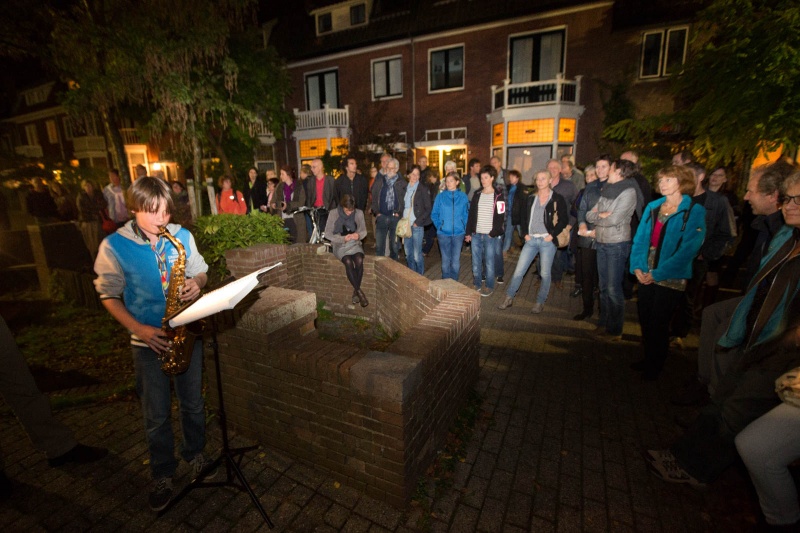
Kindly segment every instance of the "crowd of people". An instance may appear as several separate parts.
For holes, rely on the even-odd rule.
[[[288,165],[262,176],[253,167],[240,191],[231,176],[220,177],[216,211],[244,215],[269,214],[280,216],[293,242],[307,242],[315,224],[323,231],[353,288],[352,304],[370,305],[361,287],[367,232],[375,236],[375,255],[400,260],[401,249],[409,269],[425,274],[425,258],[438,243],[442,278],[458,281],[462,252],[469,248],[472,287],[486,298],[505,282],[505,260],[517,260],[499,309],[510,309],[526,275],[540,278],[532,313],[542,313],[552,288],[563,289],[563,276],[575,274],[572,297],[582,298],[582,309],[572,320],[585,321],[598,314],[593,336],[604,343],[622,342],[625,304],[635,293],[641,333],[642,358],[630,365],[646,381],[658,380],[671,347],[680,347],[692,327],[701,326],[697,373],[672,400],[677,405],[704,405],[696,419],[686,423],[686,434],[668,448],[644,452],[650,471],[665,481],[695,485],[709,484],[740,455],[753,478],[767,523],[780,526],[800,523],[800,507],[788,465],[800,457],[796,428],[800,429],[800,315],[797,296],[800,284],[800,170],[786,159],[751,170],[743,203],[726,187],[727,173],[724,167],[704,168],[687,151],[678,154],[649,181],[642,173],[636,152],[627,151],[616,158],[604,153],[580,171],[569,156],[548,161],[526,187],[518,170],[504,168],[496,156],[486,164],[471,158],[461,176],[454,161],[446,161],[442,178],[423,155],[401,175],[399,160],[385,153],[365,177],[354,156],[346,156],[335,180],[317,158],[298,170]],[[137,386],[157,387],[142,397],[146,414],[164,408],[169,389],[155,383],[151,367],[164,343],[156,318],[137,315],[136,298],[161,295],[161,284],[153,282],[122,299],[123,292],[138,288],[119,284],[135,274],[136,253],[164,254],[167,246],[154,228],[165,224],[189,202],[184,185],[145,177],[137,179],[126,194],[114,169],[105,188],[86,180],[74,199],[56,182],[49,189],[37,178],[27,199],[28,212],[39,221],[76,220],[99,269],[97,286],[106,308],[131,331],[137,363]],[[162,509],[171,496],[171,477],[175,468],[170,435],[148,418],[148,441],[156,484],[150,506]],[[205,265],[189,233],[169,225],[186,243],[197,292],[205,280]],[[180,402],[192,408],[181,415],[201,432],[195,370]],[[184,457],[199,472],[208,465],[202,453],[203,438],[189,434]],[[742,293],[738,297],[717,302],[721,282]],[[163,278],[168,261],[158,263]]]

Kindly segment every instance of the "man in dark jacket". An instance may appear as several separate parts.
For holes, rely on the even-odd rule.
[[[375,214],[376,256],[386,256],[386,241],[389,240],[389,254],[392,259],[398,259],[399,242],[396,236],[397,225],[402,215],[402,204],[407,186],[407,182],[398,174],[399,164],[398,159],[390,158],[387,164],[386,174],[378,173],[372,188],[372,210]]]
[[[350,155],[345,158],[345,173],[335,180],[335,191],[337,205],[341,202],[341,198],[345,195],[349,195],[354,198],[356,208],[366,213],[368,193],[369,193],[367,180],[362,174],[358,172],[357,161],[354,156]]]

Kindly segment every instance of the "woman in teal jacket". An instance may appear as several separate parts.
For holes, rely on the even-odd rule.
[[[641,221],[633,241],[630,260],[630,272],[635,274],[640,284],[638,294],[638,309],[645,358],[632,364],[631,369],[642,371],[644,380],[656,380],[668,355],[670,320],[688,281],[692,276],[692,263],[704,240],[706,231],[705,210],[701,205],[693,203],[691,196],[695,189],[695,176],[690,170],[679,166],[668,166],[657,173],[658,186],[663,197],[650,203],[644,210]]]
[[[465,234],[468,215],[468,199],[466,194],[459,189],[460,179],[457,173],[452,172],[445,175],[445,190],[436,196],[431,214],[432,221],[436,228],[442,259],[442,278],[457,280],[459,274],[461,249]]]

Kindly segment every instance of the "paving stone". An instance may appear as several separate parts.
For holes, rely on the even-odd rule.
[[[459,506],[454,519],[450,528],[450,531],[454,533],[472,531],[476,530],[477,523],[479,516],[479,510],[466,506]]]
[[[363,516],[372,522],[391,530],[395,529],[400,522],[401,516],[401,512],[394,509],[381,502],[365,496],[361,498],[354,509],[355,512]]]
[[[479,531],[496,532],[500,532],[503,528],[503,519],[505,508],[505,502],[490,497],[486,497],[479,516],[478,527]]]

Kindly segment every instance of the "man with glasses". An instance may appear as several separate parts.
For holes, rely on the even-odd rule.
[[[390,157],[387,162],[385,176],[382,172],[377,175],[372,188],[372,210],[375,216],[376,256],[386,256],[386,241],[389,240],[389,254],[392,259],[398,259],[399,243],[395,233],[398,223],[402,215],[400,211],[400,203],[406,192],[407,182],[398,175],[399,163],[397,159]]]
[[[731,352],[715,351],[717,340],[723,335],[734,312],[742,298],[738,297],[713,304],[705,308],[702,313],[700,336],[698,350],[698,369],[696,378],[691,379],[684,389],[670,400],[676,405],[693,405],[707,401],[709,394],[713,394],[719,379],[735,361]],[[751,254],[752,272],[748,266],[747,283],[753,278],[761,260],[768,251],[770,242],[784,223],[780,205],[780,188],[784,180],[795,170],[794,166],[783,161],[779,161],[768,166],[759,167],[753,170],[748,181],[745,199],[751,206],[753,211],[758,217],[753,223],[753,228],[757,228],[758,233],[756,246]]]

